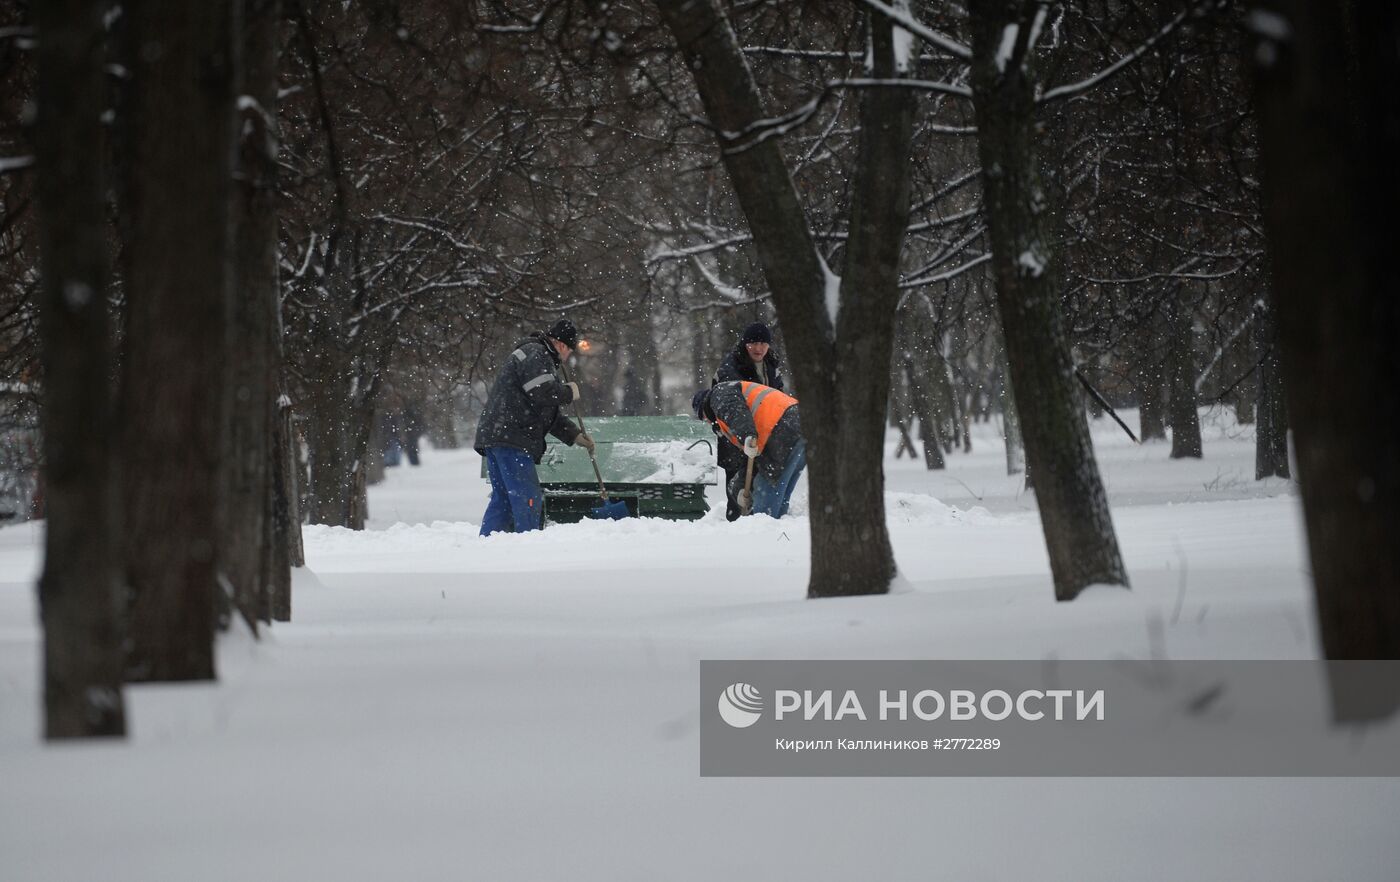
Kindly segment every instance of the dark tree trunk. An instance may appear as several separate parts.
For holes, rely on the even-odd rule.
[[[230,423],[226,436],[225,571],[232,586],[234,605],[254,630],[258,619],[270,619],[271,545],[272,444],[277,392],[277,339],[279,332],[279,295],[277,256],[276,175],[277,145],[276,120],[279,0],[246,0],[243,40],[243,104],[239,118],[238,182],[233,203],[234,255],[232,346],[232,392]]]
[[[940,470],[946,467],[944,438],[941,430],[943,417],[936,383],[933,344],[926,334],[927,329],[934,326],[930,304],[922,295],[905,298],[897,318],[899,334],[903,341],[904,354],[901,365],[908,392],[908,401],[911,415],[918,420],[919,439],[922,446],[925,465],[928,470]]]
[[[971,438],[970,431],[974,401],[973,391],[966,381],[966,371],[955,370],[954,359],[967,351],[967,334],[965,321],[952,323],[947,335],[942,338],[942,354],[938,360],[938,367],[943,377],[948,396],[954,444],[961,446],[963,453],[971,453]]]
[[[927,355],[915,351],[906,363],[906,371],[909,384],[912,409],[919,422],[919,434],[924,453],[925,466],[929,470],[940,470],[946,467],[943,442],[940,433],[940,415],[930,388],[931,383],[928,374]]]
[[[456,418],[456,403],[451,392],[445,391],[438,391],[433,394],[430,407],[426,415],[428,419],[428,438],[432,446],[437,450],[460,449],[455,422]]]
[[[651,323],[649,318],[633,331],[633,342],[628,349],[628,369],[624,376],[622,412],[638,415],[661,415],[659,374],[660,366],[660,355],[654,340]]]
[[[729,178],[746,217],[783,326],[785,344],[803,400],[803,424],[808,443],[811,539],[810,597],[885,593],[896,571],[884,511],[883,440],[894,313],[898,301],[897,270],[907,219],[914,94],[903,88],[871,88],[861,94],[861,128],[844,272],[838,293],[827,290],[836,284],[820,257],[776,138],[757,140],[747,131],[768,115],[735,36],[716,0],[655,0],[682,52],[717,136]],[[895,77],[892,29],[884,18],[870,22],[874,77]]]
[[[1220,375],[1221,394],[1234,410],[1237,422],[1242,425],[1255,424],[1256,404],[1258,394],[1256,365],[1257,317],[1252,312],[1247,327],[1236,335],[1235,339],[1229,342],[1225,349]],[[1233,383],[1233,389],[1228,388]]]
[[[615,390],[623,373],[620,359],[612,357],[604,359],[595,358],[574,358],[571,365],[572,377],[580,386],[581,392],[580,404],[586,417],[591,414],[597,416],[615,415],[618,411]]]
[[[618,414],[626,416],[635,416],[644,414],[648,409],[648,397],[645,387],[645,383],[649,378],[649,374],[644,378],[638,371],[637,365],[629,361],[623,373],[622,382],[622,399]],[[636,359],[636,350],[632,349],[632,358]]]
[[[1195,385],[1196,371],[1194,355],[1192,309],[1183,299],[1185,292],[1179,289],[1173,295],[1169,304],[1169,420],[1172,431],[1171,458],[1201,458],[1203,454]]]
[[[1101,403],[1091,394],[1085,389],[1081,388],[1081,400],[1090,419],[1098,420],[1103,418],[1105,411]]]
[[[103,129],[100,119],[105,106],[103,1],[55,0],[37,4],[39,95],[36,140],[42,287],[40,321],[43,370],[42,424],[47,503],[44,568],[38,586],[44,637],[45,738],[125,736],[121,599],[119,589],[119,527],[112,459],[114,433],[110,379],[112,349],[108,311]]]
[[[291,420],[292,410],[284,395],[279,401],[279,408],[274,424],[274,475],[271,522],[273,529],[271,552],[272,560],[271,614],[274,621],[289,621],[291,617],[291,568],[304,566],[305,562],[300,529],[299,480],[298,458],[294,449],[296,442]]]
[[[220,518],[222,431],[226,423],[228,349],[234,45],[233,6],[229,0],[195,4],[153,0],[128,7],[133,44],[132,101],[132,207],[123,393],[123,462],[126,574],[132,591],[129,677],[138,680],[212,679],[215,675],[213,647],[217,596],[222,590]]]
[[[1140,385],[1140,426],[1139,433],[1142,441],[1157,440],[1165,440],[1167,436],[1164,400],[1165,387],[1152,382]],[[1162,370],[1161,365],[1152,367],[1154,371]]]
[[[367,445],[367,455],[364,462],[365,482],[367,486],[373,486],[383,482],[387,473],[386,457],[388,442],[392,434],[394,416],[376,408],[371,421],[369,439]],[[400,456],[400,464],[404,458]]]
[[[894,459],[900,459],[906,454],[912,459],[917,459],[918,455],[911,436],[910,436],[907,422],[901,421],[895,423],[894,427],[899,435],[899,439],[894,454]]]
[[[342,380],[325,384],[309,398],[308,445],[310,450],[311,522],[363,530],[367,512],[365,497],[365,479],[371,422],[373,418],[373,408],[356,406],[353,397],[340,388],[348,381]]]
[[[1138,386],[1139,394],[1140,437],[1142,441],[1157,440],[1165,440],[1167,436],[1165,407],[1166,387],[1161,381],[1165,368],[1160,364],[1151,364],[1139,378]]]
[[[1050,233],[1049,197],[1040,179],[1035,138],[1035,82],[1029,71],[1028,37],[1032,22],[1018,17],[1028,6],[1016,0],[975,0],[969,5],[973,37],[973,86],[985,206],[998,304],[1027,456],[1046,538],[1057,600],[1072,600],[1090,584],[1128,585],[1080,400],[1060,309]],[[999,48],[1008,25],[1020,25],[1011,57],[999,64]],[[1029,15],[1042,8],[1031,3]]]
[[[1155,311],[1148,327],[1139,332],[1139,343],[1136,382],[1138,392],[1140,424],[1139,437],[1143,442],[1166,439],[1166,425],[1165,404],[1167,396],[1166,363],[1161,328],[1165,324]]]
[[[944,454],[950,454],[959,441],[959,415],[955,392],[949,376],[947,365],[941,353],[935,347],[926,365],[928,371],[927,376],[934,409],[939,415],[937,424]]]
[[[906,336],[897,326],[896,341],[896,352],[892,361],[890,386],[888,425],[896,430],[899,438],[894,454],[894,459],[900,459],[906,454],[912,459],[917,459],[918,455],[909,431],[913,416],[910,398],[909,383],[905,375],[905,364],[909,357]]]
[[[1025,473],[1025,453],[1019,416],[1014,395],[1014,389],[1006,363],[1004,348],[999,350],[999,368],[1003,375],[1002,389],[1003,431],[1006,454],[1006,467],[1008,476]]]
[[[1253,20],[1261,38],[1250,54],[1257,64],[1264,184],[1264,220],[1270,242],[1274,298],[1323,645],[1328,659],[1400,659],[1400,454],[1400,300],[1395,294],[1393,213],[1400,202],[1400,59],[1400,7],[1388,0],[1325,3],[1273,0]],[[1361,720],[1388,717],[1400,706],[1400,693],[1359,695],[1333,692],[1338,719]]]
[[[1256,480],[1272,477],[1290,478],[1287,437],[1288,417],[1282,373],[1281,357],[1274,311],[1267,303],[1261,303],[1255,307],[1257,317],[1255,321],[1254,332],[1257,353],[1255,375],[1257,395],[1256,422]]]
[[[710,364],[710,350],[706,347],[708,325],[703,312],[693,312],[688,318],[690,329],[689,337],[691,342],[690,350],[691,376],[696,388],[709,387],[713,379],[714,365]]]
[[[909,154],[916,101],[913,91],[896,88],[868,89],[861,97],[859,117],[860,130],[839,306],[835,321],[835,357],[825,390],[838,404],[834,410],[819,408],[808,436],[837,444],[819,443],[812,480],[823,484],[831,476],[830,495],[812,496],[813,575],[808,595],[815,597],[885,592],[896,571],[885,519],[883,460],[883,414],[888,392],[894,314],[899,298],[899,265],[909,213],[911,164]],[[874,79],[893,79],[903,74],[894,67],[894,30],[884,17],[873,15],[867,19]],[[830,517],[823,509],[836,502]]]

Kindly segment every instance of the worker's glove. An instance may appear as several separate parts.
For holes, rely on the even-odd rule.
[[[580,400],[580,388],[577,382],[571,381],[564,384],[570,390],[571,394],[570,402]]]
[[[757,438],[753,436],[745,437],[743,447],[743,451],[748,458],[752,459],[758,457],[759,453]]]
[[[581,433],[575,438],[575,443],[579,446],[583,447],[591,456],[595,451],[595,442],[587,433]]]
[[[741,489],[738,494],[737,500],[743,513],[748,514],[752,512],[752,494],[750,490],[746,489]]]

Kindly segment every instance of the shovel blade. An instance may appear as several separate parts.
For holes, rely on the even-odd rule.
[[[618,520],[631,516],[625,501],[603,501],[588,514],[591,519],[605,519]]]

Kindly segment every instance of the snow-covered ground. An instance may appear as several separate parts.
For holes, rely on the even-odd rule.
[[[1286,481],[1253,482],[1253,437],[1217,412],[1205,411],[1205,459],[1171,462],[1165,443],[1136,447],[1107,419],[1093,428],[1134,590],[1055,605],[1034,501],[1006,474],[996,426],[977,425],[971,454],[952,453],[946,473],[927,473],[918,461],[886,459],[891,531],[907,594],[815,602],[803,600],[808,562],[805,489],[799,489],[792,519],[671,523],[634,520],[564,526],[525,536],[476,537],[487,493],[471,451],[425,451],[422,468],[399,467],[370,492],[372,531],[307,528],[308,565],[295,586],[294,618],[257,642],[242,634],[221,641],[219,685],[134,687],[126,693],[132,736],[126,743],[49,747],[39,742],[39,641],[32,590],[41,532],[32,524],[0,530],[0,880],[579,880],[850,879],[1387,882],[1400,878],[1400,780],[1386,779],[703,779],[698,776],[698,661],[703,658],[1070,658],[1313,658],[1317,653],[1296,489]]]

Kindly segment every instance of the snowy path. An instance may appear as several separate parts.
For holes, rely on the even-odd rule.
[[[588,523],[526,536],[475,537],[485,495],[470,452],[428,451],[422,469],[399,468],[371,492],[372,532],[308,529],[309,574],[295,588],[295,619],[258,644],[240,635],[222,641],[220,685],[129,689],[133,738],[125,745],[42,748],[38,743],[38,640],[30,581],[39,564],[33,525],[0,530],[0,880],[27,880],[680,880],[688,879],[1217,880],[1394,882],[1400,851],[1394,836],[1400,782],[1388,780],[1030,779],[727,780],[698,778],[696,689],[699,658],[1011,658],[1131,656],[1293,658],[1316,654],[1296,498],[1285,483],[1254,485],[1250,439],[1232,428],[1208,430],[1204,462],[1170,463],[1163,445],[1135,448],[1094,427],[1135,592],[1054,605],[1034,502],[1002,474],[1000,444],[979,435],[972,456],[952,455],[948,474],[929,474],[910,461],[888,462],[892,534],[901,571],[914,590],[896,596],[807,603],[805,522]]]

